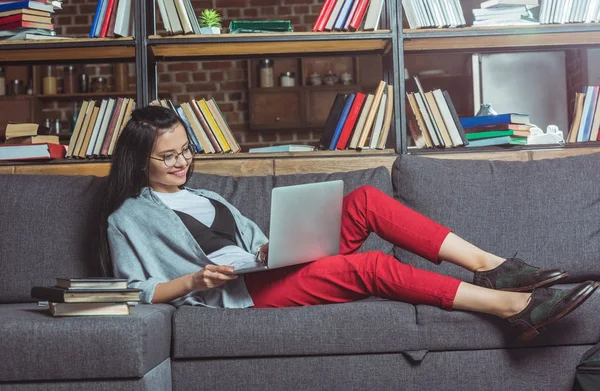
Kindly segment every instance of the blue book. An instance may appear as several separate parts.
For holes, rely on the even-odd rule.
[[[4,2],[0,4],[0,12],[9,11],[28,8],[28,9],[37,10],[48,12],[54,12],[54,8],[52,4],[46,4],[39,1],[32,1],[26,0],[24,1]]]
[[[313,151],[315,148],[312,146],[307,145],[303,145],[285,144],[287,145],[282,145],[263,147],[253,148],[249,149],[248,153],[261,153],[282,152],[302,152]]]
[[[578,131],[576,142],[584,142],[589,141],[592,128],[593,119],[598,97],[598,87],[588,86],[584,87],[585,97],[584,104],[582,112],[582,117]]]
[[[480,126],[484,126],[504,124],[514,123],[519,124],[530,124],[529,116],[525,114],[519,114],[511,113],[509,114],[502,114],[486,116],[464,117],[460,119],[462,127],[466,129]]]
[[[470,140],[468,145],[466,145],[466,147],[470,147],[487,146],[499,145],[510,144],[511,142],[512,137],[510,136],[500,136],[502,137],[497,137],[481,139],[477,140]]]
[[[98,0],[98,2],[94,16],[94,17],[90,31],[89,36],[90,38],[94,38],[97,25],[99,24],[100,13],[102,8],[102,3],[106,0]]]
[[[331,141],[328,150],[335,150],[341,134],[344,125],[352,105],[355,98],[355,94],[353,93],[348,95],[348,97],[346,100],[345,105],[336,127]]]
[[[345,0],[343,5],[340,11],[334,24],[333,29],[339,31],[343,30],[346,21],[349,16],[350,11],[355,0]]]
[[[185,125],[185,129],[188,135],[188,137],[195,146],[195,151],[200,154],[203,150],[200,143],[192,129],[187,117],[186,116],[184,110],[180,107],[182,106],[176,106],[175,111],[178,115]]]
[[[100,11],[99,19],[94,30],[94,36],[92,37],[99,37],[100,35],[106,14],[109,0],[101,0],[102,2],[101,8]]]

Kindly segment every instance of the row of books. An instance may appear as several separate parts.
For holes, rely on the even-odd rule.
[[[450,97],[447,91],[437,90],[426,92],[424,91],[418,78],[414,77],[418,92],[407,92],[408,107],[417,123],[409,121],[409,128],[413,139],[417,148],[452,147],[464,146],[469,144],[463,127]]]
[[[539,24],[538,19],[539,5],[537,4],[537,0],[529,0],[530,4],[522,4],[511,6],[502,6],[474,9],[473,10],[474,19],[473,26],[501,26],[524,25],[535,25]]]
[[[378,29],[384,2],[384,0],[326,0],[312,28],[313,32],[334,31],[356,31],[361,29],[367,31]]]
[[[159,10],[164,27],[168,34],[174,35],[183,34],[201,34],[200,25],[196,16],[190,0],[158,0],[157,2]]]
[[[108,157],[112,155],[118,137],[128,121],[132,111],[135,107],[135,100],[131,98],[125,98],[119,97],[100,100],[94,100],[84,101],[78,114],[74,129],[68,145],[67,158],[91,158]]]
[[[140,301],[139,297],[140,289],[128,288],[127,279],[107,278],[56,278],[56,286],[36,286],[31,289],[31,296],[48,307],[53,316],[101,316],[130,315],[130,306],[135,305]]]
[[[89,36],[91,38],[118,37],[134,36],[134,20],[133,22],[134,13],[133,8],[134,4],[134,0],[98,0]]]
[[[23,1],[6,1],[0,2],[0,35],[4,38],[25,39],[28,34],[33,35],[37,34],[50,36],[55,34],[55,27],[52,21],[52,16],[56,9],[62,9],[62,0],[25,0]]]
[[[393,87],[381,80],[374,94],[365,94],[360,92],[347,94],[338,93],[335,98],[326,122],[323,133],[318,145],[319,149],[339,150],[352,149],[360,150],[365,149],[381,149],[385,148],[393,116]]]
[[[177,113],[186,125],[186,130],[190,138],[196,147],[196,153],[226,153],[230,152],[237,153],[242,149],[234,136],[226,120],[214,98],[208,100],[204,99],[188,101],[176,106],[169,100],[163,99],[151,102],[151,105],[159,105],[172,110]]]
[[[457,27],[466,25],[464,14],[459,0],[401,0],[407,20],[411,29],[428,28]]]
[[[600,111],[599,86],[586,86],[581,93],[576,93],[575,106],[573,119],[565,142],[571,143],[575,142],[600,141],[600,135],[599,131],[600,125]]]
[[[546,24],[583,23],[600,22],[600,0],[543,0],[541,6],[539,19],[541,23]]]

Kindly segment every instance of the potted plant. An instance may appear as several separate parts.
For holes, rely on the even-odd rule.
[[[221,21],[222,19],[219,13],[214,9],[204,9],[199,16],[200,30],[201,34],[221,34]]]

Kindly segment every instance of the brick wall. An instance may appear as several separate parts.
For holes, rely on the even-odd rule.
[[[192,61],[176,63],[172,62],[158,64],[159,78],[159,92],[169,92],[174,103],[180,103],[195,98],[215,98],[244,150],[255,146],[282,143],[315,143],[320,137],[320,129],[303,130],[299,131],[289,130],[281,132],[248,132],[248,115],[247,68],[246,61],[207,61],[201,62]],[[192,4],[198,14],[205,8],[217,8],[223,17],[223,27],[227,27],[232,19],[282,19],[291,21],[295,31],[309,31],[321,8],[323,0],[219,0],[217,5],[217,0],[192,0]],[[80,0],[76,2],[65,2],[62,10],[55,13],[55,22],[58,34],[70,36],[88,36],[97,2],[96,0]],[[62,118],[64,126],[68,126],[68,122],[72,115],[73,102],[44,102],[43,109],[43,118]],[[108,85],[112,85],[112,66],[108,64],[80,66],[80,71],[84,71],[93,78],[100,76],[108,77]],[[130,89],[135,90],[135,69],[133,64],[129,65]],[[157,33],[164,33],[159,13],[157,9]]]

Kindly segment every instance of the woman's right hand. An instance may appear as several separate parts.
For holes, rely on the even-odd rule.
[[[233,274],[234,266],[227,266],[207,265],[206,267],[197,272],[192,274],[191,277],[192,285],[191,290],[196,291],[203,291],[224,285],[227,282],[238,278],[239,275]]]

